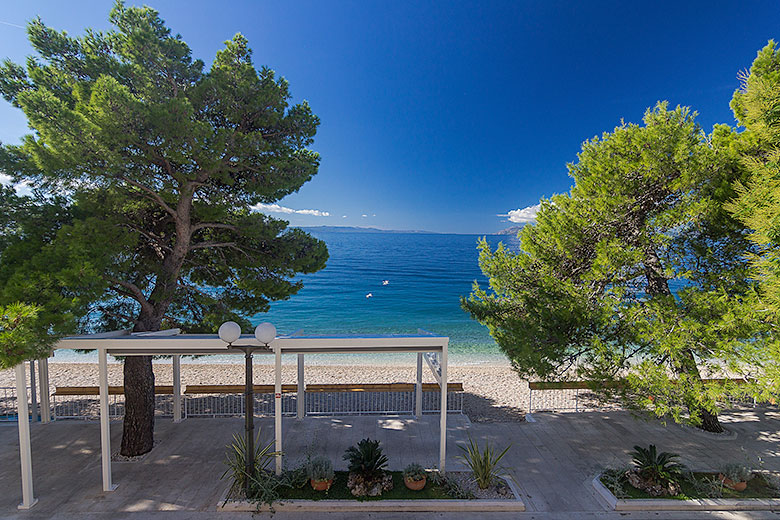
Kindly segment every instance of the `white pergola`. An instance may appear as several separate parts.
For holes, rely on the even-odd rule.
[[[173,356],[173,384],[174,422],[181,422],[181,394],[180,359],[182,355],[245,354],[238,347],[255,347],[255,354],[275,355],[275,428],[276,472],[282,472],[282,382],[281,371],[283,354],[297,354],[298,400],[297,416],[300,420],[304,415],[304,358],[306,354],[405,353],[417,353],[417,372],[415,392],[415,415],[422,415],[422,382],[423,360],[427,363],[440,387],[440,435],[439,468],[444,473],[446,454],[447,391],[447,357],[449,338],[419,330],[417,335],[305,336],[299,333],[276,337],[266,348],[252,335],[243,335],[230,347],[216,335],[194,334],[181,334],[178,329],[147,333],[134,333],[122,331],[64,338],[57,343],[55,349],[93,349],[98,351],[102,478],[104,491],[113,491],[116,487],[112,480],[111,461],[107,359],[108,354],[119,356],[148,355]],[[23,363],[16,367],[16,374],[23,501],[19,508],[28,509],[37,502],[33,495],[31,454],[26,387],[27,381]],[[42,359],[39,365],[41,384],[42,422],[48,422],[48,390],[43,391],[43,382],[48,379],[47,361]]]

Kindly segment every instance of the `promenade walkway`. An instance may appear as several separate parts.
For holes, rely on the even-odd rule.
[[[527,513],[458,514],[424,515],[428,518],[494,518],[575,519],[714,518],[733,519],[780,518],[772,512],[710,513],[611,513],[593,492],[589,481],[604,466],[626,464],[632,445],[654,443],[661,449],[680,453],[685,463],[697,469],[716,469],[722,464],[760,456],[766,469],[780,471],[780,411],[750,410],[729,413],[722,417],[728,428],[737,433],[736,439],[718,439],[674,425],[664,426],[656,421],[635,420],[628,412],[604,412],[534,415],[536,422],[518,423],[470,423],[466,417],[450,416],[448,469],[459,469],[454,445],[465,440],[469,434],[483,442],[488,439],[500,446],[513,445],[504,463],[522,491]],[[98,423],[67,421],[32,426],[36,496],[41,500],[32,511],[18,512],[15,506],[20,501],[18,441],[15,425],[0,425],[0,490],[0,518],[132,518],[218,519],[251,518],[249,514],[216,513],[214,507],[227,482],[219,480],[223,467],[224,448],[234,432],[242,432],[241,419],[191,419],[179,424],[159,420],[156,428],[158,445],[142,462],[114,463],[114,480],[120,487],[112,493],[101,493]],[[349,417],[345,418],[309,418],[299,422],[292,419],[286,422],[286,448],[294,462],[310,446],[329,455],[339,466],[344,448],[366,436],[382,440],[390,457],[392,469],[399,469],[412,460],[432,465],[437,460],[437,417],[427,417],[420,421],[387,417]],[[280,520],[311,518],[311,514],[276,513]],[[264,437],[270,437],[272,426],[268,420],[257,420]],[[112,423],[112,442],[119,446],[121,423]],[[370,515],[374,518],[410,518],[409,513]],[[364,514],[329,514],[326,518],[365,518]]]

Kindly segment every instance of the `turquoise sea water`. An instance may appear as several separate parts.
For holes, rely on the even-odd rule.
[[[480,364],[506,361],[484,326],[474,321],[460,308],[459,297],[469,294],[474,280],[487,284],[477,262],[477,235],[445,235],[402,233],[339,233],[314,231],[314,235],[326,242],[330,255],[326,268],[316,273],[301,276],[304,288],[288,300],[273,303],[270,311],[253,317],[253,325],[267,320],[275,325],[280,333],[291,333],[302,328],[305,334],[372,334],[415,333],[420,328],[450,337],[451,362],[457,364]],[[310,363],[407,363],[409,355],[389,354],[343,356],[314,356]],[[493,248],[501,241],[512,247],[518,247],[515,236],[487,236]],[[236,362],[233,356],[210,356],[193,362]],[[87,360],[79,356],[62,352],[56,357],[64,361]]]

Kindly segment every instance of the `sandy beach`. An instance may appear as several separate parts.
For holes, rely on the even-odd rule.
[[[449,366],[449,381],[464,384],[464,411],[474,422],[497,421],[515,421],[522,420],[528,397],[528,384],[519,378],[508,365],[456,366]],[[412,383],[415,379],[415,368],[393,365],[366,366],[323,365],[306,367],[306,383],[322,384],[327,383],[391,383],[395,382]],[[244,365],[232,364],[207,364],[182,362],[182,385],[193,384],[243,384]],[[96,386],[98,382],[98,367],[96,363],[49,363],[50,386],[52,391],[58,386]],[[156,385],[172,384],[172,369],[170,363],[154,363]],[[254,369],[254,383],[259,384],[273,384],[273,371],[270,366],[255,364]],[[111,363],[109,367],[109,385],[122,385],[122,364]],[[292,365],[283,365],[283,384],[296,383],[296,367]],[[0,374],[0,387],[15,386],[14,370],[2,370]],[[424,382],[435,382],[426,366],[424,372]]]

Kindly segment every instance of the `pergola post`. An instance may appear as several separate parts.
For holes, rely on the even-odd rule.
[[[41,419],[41,423],[49,423],[51,420],[51,411],[48,369],[48,358],[39,359],[38,368],[39,373],[40,393]]]
[[[441,367],[441,379],[440,383],[441,397],[440,433],[440,456],[439,469],[441,473],[445,473],[446,451],[447,427],[447,412],[448,382],[447,378],[448,356],[448,347],[446,342],[442,347],[440,369]]]
[[[181,392],[181,355],[174,355],[172,362],[173,386],[173,422],[178,423],[182,421]]]
[[[274,349],[275,359],[275,388],[274,392],[275,402],[275,440],[276,462],[276,474],[280,475],[282,471],[282,394],[281,371],[282,366],[281,359],[281,347],[275,345]]]
[[[35,505],[38,501],[34,496],[33,491],[32,468],[30,432],[29,416],[25,362],[15,365],[15,370],[17,405],[17,412],[20,452],[22,491],[22,503],[18,505],[19,509],[29,509]]]
[[[109,401],[108,388],[107,359],[107,353],[105,348],[98,348],[99,362],[99,385],[100,407],[101,454],[103,492],[114,491],[117,486],[112,483],[111,462],[110,431]]]
[[[29,361],[30,365],[30,393],[31,415],[31,419],[34,423],[38,421],[38,403],[36,385],[35,364],[35,360],[32,359]]]
[[[305,415],[305,394],[304,375],[305,365],[304,354],[297,354],[297,383],[296,412],[297,419],[303,419]]]
[[[422,375],[423,355],[422,351],[417,354],[416,376],[415,399],[415,416],[418,418],[422,417]]]

